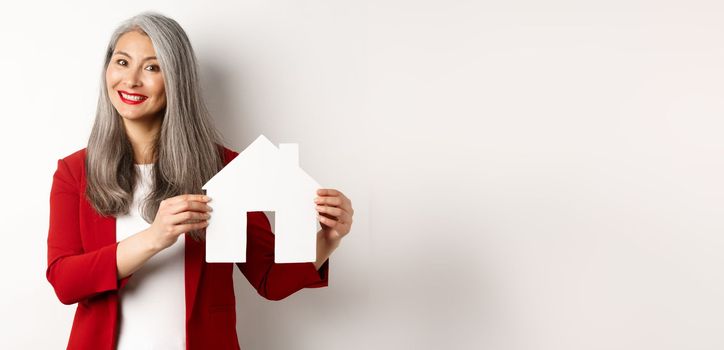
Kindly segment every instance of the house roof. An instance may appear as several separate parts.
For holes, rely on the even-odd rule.
[[[291,147],[277,147],[262,134],[234,159],[204,184],[202,188],[207,190],[218,187],[230,190],[245,187],[244,181],[249,182],[248,186],[264,186],[265,180],[273,181],[285,179],[291,179],[285,176],[293,176],[302,182],[295,181],[297,184],[320,187],[318,183],[302,169],[299,166],[297,159],[297,147]],[[283,156],[282,152],[295,152],[292,154]],[[273,187],[277,184],[267,184]]]

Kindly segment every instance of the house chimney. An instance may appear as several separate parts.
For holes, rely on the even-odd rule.
[[[280,143],[279,146],[281,161],[284,166],[299,166],[298,153],[298,144],[293,143],[289,144]]]

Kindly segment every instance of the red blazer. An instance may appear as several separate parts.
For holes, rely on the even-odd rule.
[[[48,242],[48,266],[45,275],[63,304],[78,303],[67,349],[115,349],[118,332],[119,302],[119,291],[133,275],[118,281],[116,259],[116,221],[114,216],[104,217],[97,213],[86,199],[85,148],[58,161],[58,167],[54,174],[50,197],[50,212]],[[186,349],[239,349],[236,332],[235,299],[232,277],[233,263],[205,263],[205,243],[188,238],[185,243]],[[264,212],[249,212],[248,217],[247,262],[235,264],[260,295],[270,300],[280,300],[303,288],[327,287],[329,260],[317,271],[312,263],[274,264],[274,236]],[[223,147],[225,165],[239,154]]]

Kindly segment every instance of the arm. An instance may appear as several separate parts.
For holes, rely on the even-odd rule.
[[[146,263],[149,259],[160,251],[159,247],[154,247],[148,237],[149,231],[143,230],[119,242],[117,248],[116,254],[117,274],[119,279],[129,277]]]
[[[53,287],[60,301],[65,304],[72,304],[105,292],[119,289],[127,282],[127,278],[119,281],[116,269],[116,255],[117,243],[107,245],[96,250],[87,252],[83,250],[80,234],[79,203],[80,196],[78,183],[73,177],[68,166],[63,160],[59,160],[57,169],[53,177],[53,182],[50,195],[50,214],[48,240],[48,266],[46,272],[46,277]]]
[[[247,247],[247,263],[236,263],[240,270],[260,295],[270,300],[281,300],[303,288],[327,287],[328,283],[329,260],[325,257],[317,270],[313,262],[301,263],[288,263],[278,264],[274,263],[274,236],[271,230],[269,222],[263,212],[249,212],[247,222],[247,232],[248,236]]]
[[[177,241],[179,235],[203,228],[208,224],[208,198],[201,195],[185,194],[163,200],[155,219],[151,226],[119,242],[115,242],[92,251],[85,251],[81,240],[79,209],[81,192],[78,183],[73,177],[69,167],[63,160],[59,160],[57,169],[54,175],[50,198],[50,224],[48,238],[48,265],[46,276],[61,301],[66,304],[72,304],[104,292],[117,290],[125,286],[130,276],[154,255]]]
[[[314,264],[315,269],[319,270],[324,263],[331,255],[336,249],[339,245],[341,241],[330,242],[324,238],[324,230],[320,230],[317,234],[317,258]]]

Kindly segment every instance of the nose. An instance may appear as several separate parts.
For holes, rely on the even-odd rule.
[[[129,69],[124,76],[124,80],[123,78],[124,83],[128,88],[132,88],[137,87],[142,85],[139,72],[137,70],[133,69]]]

